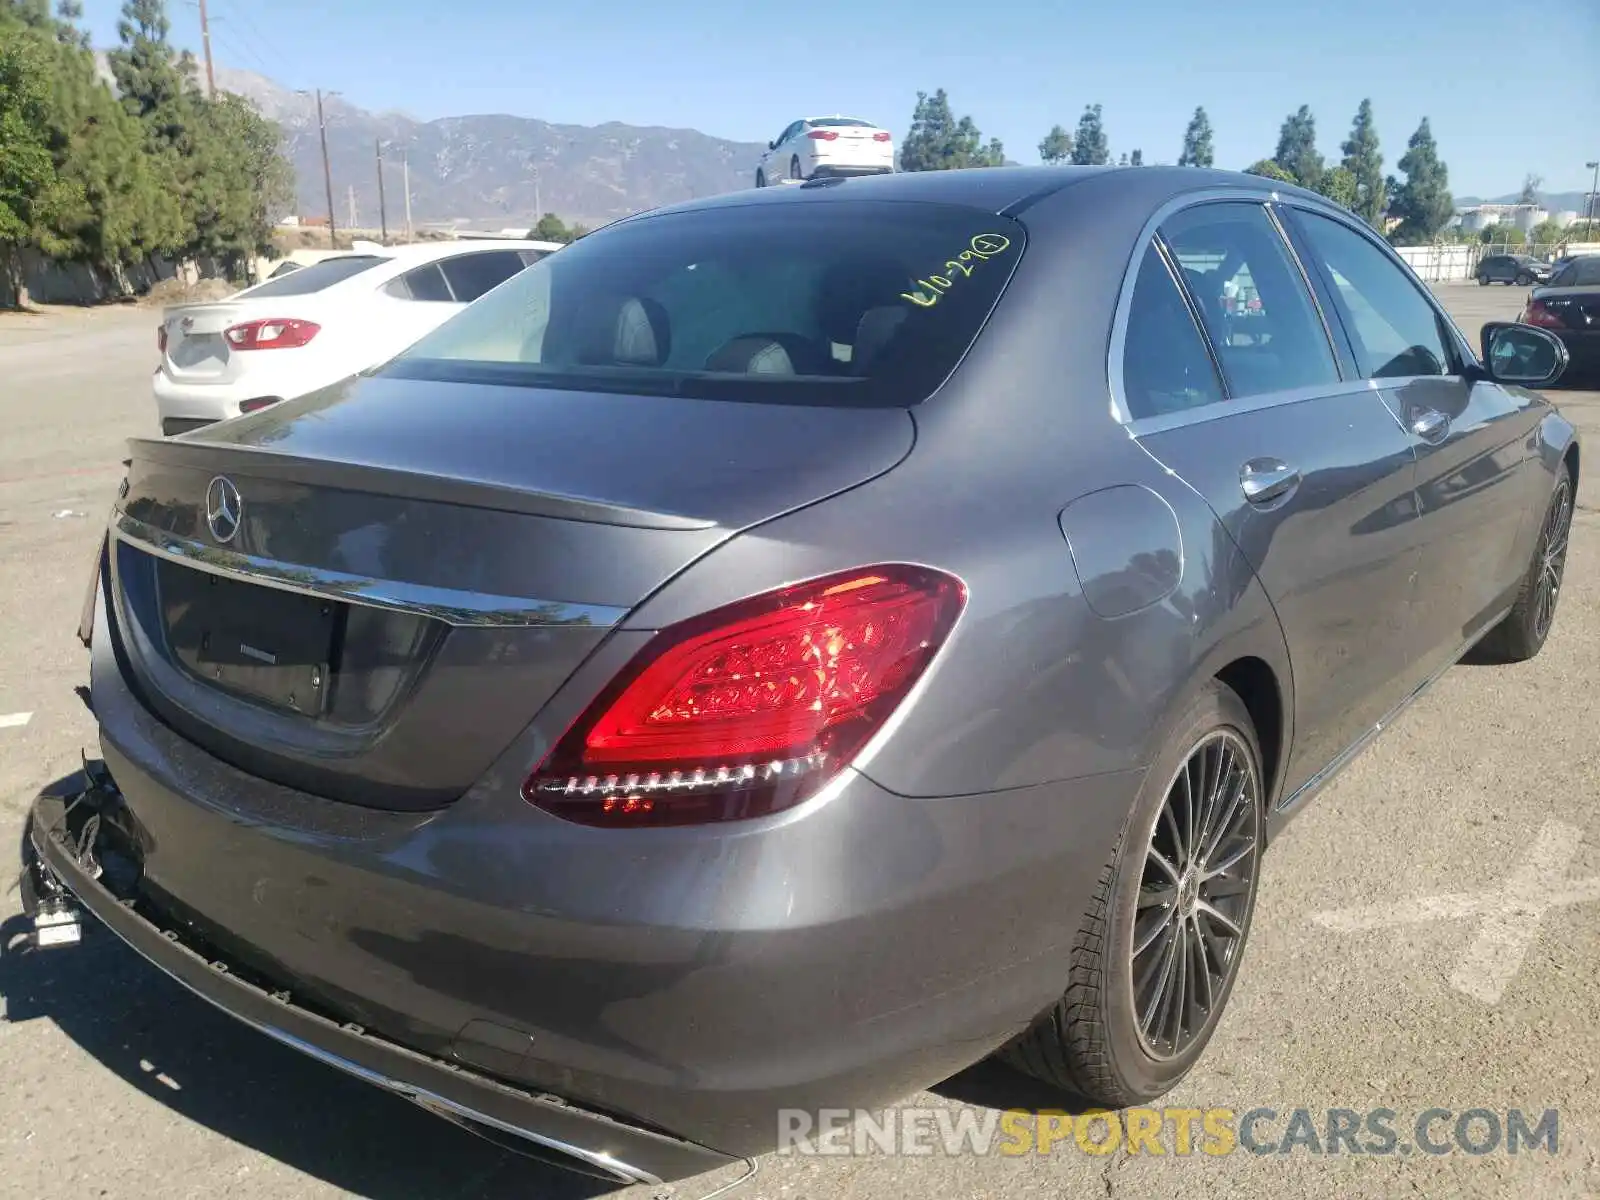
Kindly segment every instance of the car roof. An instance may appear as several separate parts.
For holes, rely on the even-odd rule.
[[[455,239],[407,244],[349,251],[354,255],[376,255],[417,263],[479,251],[533,249],[552,251],[562,248],[560,243],[522,239]]]
[[[900,171],[876,176],[811,180],[798,186],[744,190],[663,207],[620,219],[619,225],[666,214],[763,204],[803,204],[830,200],[893,201],[936,203],[969,207],[1000,214],[1014,214],[1059,191],[1090,180],[1101,180],[1097,195],[1120,194],[1151,210],[1188,192],[1216,189],[1237,190],[1242,194],[1294,196],[1326,206],[1330,201],[1297,186],[1240,172],[1185,167],[1019,166],[919,172]]]

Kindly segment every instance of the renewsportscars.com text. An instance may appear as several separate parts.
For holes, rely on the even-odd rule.
[[[1413,1155],[1557,1153],[1559,1138],[1558,1111],[1429,1108],[1409,1115],[1385,1108],[1261,1108],[1132,1108],[1116,1112],[1087,1112],[905,1108],[875,1112],[843,1109],[779,1110],[779,1153],[794,1155],[1019,1155],[1061,1153],[1223,1156],[1242,1152],[1258,1155]]]

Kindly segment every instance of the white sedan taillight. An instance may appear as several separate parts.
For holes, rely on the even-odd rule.
[[[322,327],[310,321],[287,318],[272,318],[251,321],[230,327],[223,334],[230,347],[237,350],[258,350],[303,347],[313,339]]]

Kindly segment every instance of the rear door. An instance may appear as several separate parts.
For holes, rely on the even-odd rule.
[[[1396,704],[1407,688],[1410,593],[1419,555],[1413,490],[1415,461],[1407,437],[1378,393],[1340,369],[1328,331],[1296,262],[1264,204],[1230,201],[1196,203],[1165,220],[1141,267],[1129,311],[1123,370],[1124,399],[1133,432],[1144,447],[1203,496],[1256,571],[1277,612],[1289,647],[1294,675],[1294,753],[1288,765],[1286,796],[1323,768]]]
[[[1418,459],[1418,489],[1425,546],[1416,594],[1416,651],[1428,671],[1445,666],[1503,605],[1524,564],[1514,560],[1521,526],[1532,506],[1525,446],[1538,416],[1536,397],[1467,376],[1468,361],[1451,325],[1429,293],[1408,274],[1390,250],[1354,222],[1296,207],[1286,209],[1327,310],[1334,313],[1361,375],[1376,385],[1406,430]]]

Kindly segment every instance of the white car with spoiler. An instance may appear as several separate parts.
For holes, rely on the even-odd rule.
[[[247,288],[222,301],[165,308],[157,337],[162,360],[154,375],[153,388],[163,435],[171,436],[308,393],[388,360],[482,295],[561,246],[557,243],[525,240],[436,242],[336,255]]]
[[[770,143],[757,168],[755,185],[762,187],[817,178],[844,177],[891,173],[895,168],[895,150],[892,134],[871,122],[852,117],[833,116],[808,118],[792,122]]]

